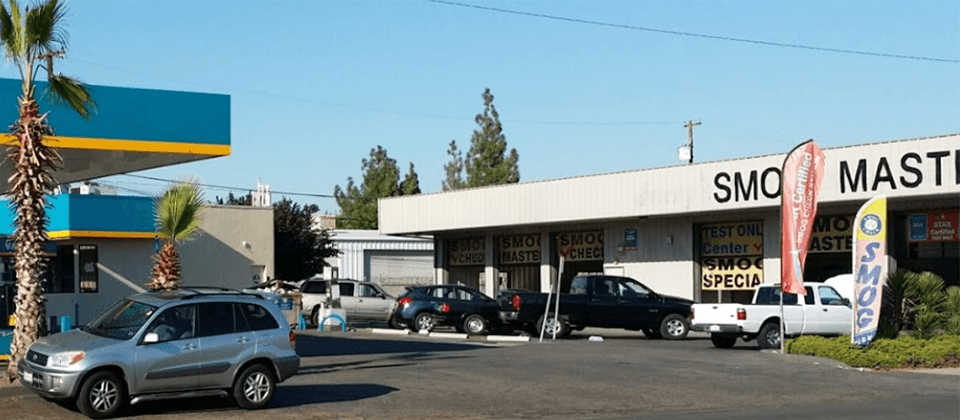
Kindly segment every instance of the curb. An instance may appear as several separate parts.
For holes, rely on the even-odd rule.
[[[427,332],[425,331],[417,332],[407,329],[400,330],[394,329],[371,328],[366,331],[374,334],[397,335],[409,335],[414,334],[431,337],[449,339],[457,339],[483,341],[512,342],[530,342],[531,336],[517,336],[495,335],[472,335],[460,333]]]

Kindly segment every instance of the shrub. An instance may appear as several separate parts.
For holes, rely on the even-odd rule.
[[[960,355],[960,336],[946,335],[927,340],[906,336],[895,339],[879,339],[867,347],[859,348],[851,343],[849,336],[830,338],[815,336],[803,336],[786,342],[787,353],[810,355],[835,359],[853,367],[881,368],[930,367],[942,366],[956,360]]]

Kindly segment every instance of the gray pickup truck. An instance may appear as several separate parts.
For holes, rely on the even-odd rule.
[[[331,282],[335,282],[339,295],[339,308],[346,310],[346,316],[348,323],[354,320],[369,321],[380,321],[389,323],[397,299],[383,290],[379,284],[346,279],[335,279],[331,280],[317,279],[310,279],[302,283],[300,289],[302,296],[302,315],[315,326],[319,324],[319,309],[322,305],[326,307],[336,307],[336,303],[331,302],[332,296],[330,286]]]

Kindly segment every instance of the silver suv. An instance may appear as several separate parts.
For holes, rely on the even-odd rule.
[[[273,397],[277,383],[295,375],[301,362],[295,351],[295,336],[276,305],[258,295],[217,288],[187,288],[173,291],[149,292],[133,295],[115,304],[88,325],[76,330],[46,336],[33,343],[17,367],[21,384],[46,398],[76,404],[81,412],[91,418],[103,418],[113,416],[126,405],[145,401],[190,396],[233,396],[243,409],[263,408]]]

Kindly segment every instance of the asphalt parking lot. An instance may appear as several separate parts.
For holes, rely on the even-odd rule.
[[[880,372],[852,369],[833,360],[761,351],[749,344],[729,350],[715,349],[705,336],[694,335],[683,341],[648,340],[640,334],[616,330],[589,329],[557,342],[496,342],[473,337],[465,339],[411,335],[378,334],[365,328],[350,332],[301,331],[298,335],[298,352],[302,355],[301,373],[280,385],[272,403],[263,411],[242,411],[227,399],[209,398],[133,406],[129,413],[130,418],[261,419],[281,420],[292,419],[554,419],[629,418],[703,419],[724,418],[877,418],[960,419],[960,377],[902,372]],[[20,389],[12,396],[0,387],[0,410],[22,420],[84,417]],[[603,341],[590,341],[590,336],[603,337]]]

